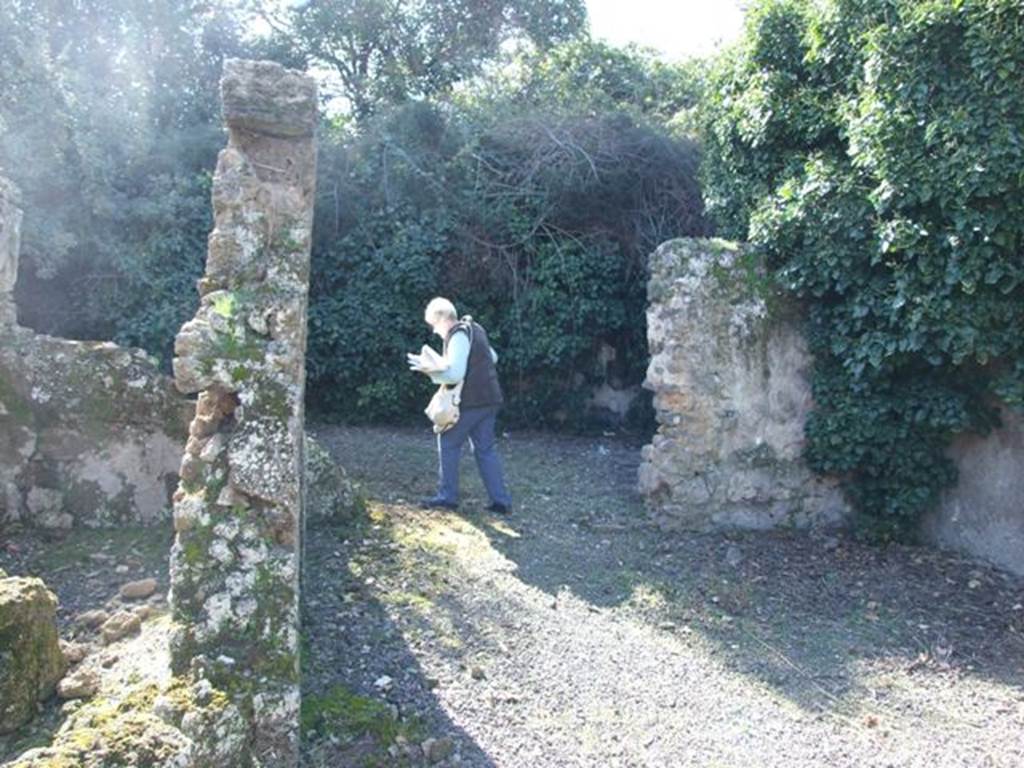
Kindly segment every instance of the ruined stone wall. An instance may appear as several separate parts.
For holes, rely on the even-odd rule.
[[[665,243],[652,255],[649,289],[648,331],[651,359],[645,386],[653,390],[659,428],[650,445],[644,447],[639,485],[656,520],[662,526],[700,529],[822,525],[844,522],[850,511],[834,481],[811,474],[801,461],[804,423],[812,405],[809,377],[811,361],[801,330],[800,310],[762,292],[763,272],[739,245],[723,241],[682,239]],[[1004,408],[1004,427],[987,437],[966,436],[956,439],[949,452],[959,471],[958,485],[944,494],[938,508],[924,520],[922,533],[931,542],[985,559],[1019,573],[1024,573],[1024,418]]]
[[[645,386],[653,390],[659,428],[650,445],[644,447],[639,485],[656,520],[661,526],[703,530],[722,527],[757,528],[837,523],[846,515],[847,507],[835,482],[814,476],[801,462],[803,423],[812,403],[806,372],[811,361],[797,323],[789,317],[790,309],[767,301],[759,290],[760,272],[737,244],[719,240],[682,239],[664,243],[650,258],[648,335],[651,358]]]
[[[177,480],[178,459],[186,434],[189,404],[174,388],[171,379],[159,372],[156,362],[142,350],[122,348],[110,343],[72,341],[39,334],[17,325],[13,291],[17,274],[21,211],[14,185],[0,177],[0,526],[13,522],[61,529],[77,524],[95,526],[153,522],[170,518],[170,497]]]
[[[942,494],[938,508],[924,519],[923,532],[926,539],[940,546],[980,557],[1024,576],[1024,416],[1007,408],[1002,408],[1003,426],[988,436],[964,435],[955,439],[948,453],[958,469],[958,485]]]
[[[289,766],[297,764],[299,699],[299,579],[303,509],[304,375],[309,258],[314,197],[316,92],[314,80],[272,63],[228,60],[221,85],[224,117],[229,129],[229,144],[219,155],[213,188],[215,228],[210,235],[206,272],[199,285],[200,303],[194,319],[185,324],[176,338],[174,368],[178,388],[199,395],[175,495],[174,518],[176,537],[171,559],[173,635],[171,665],[177,674],[196,673],[229,695],[246,722],[243,764]]]

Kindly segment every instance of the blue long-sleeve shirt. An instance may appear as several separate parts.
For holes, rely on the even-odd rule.
[[[456,384],[465,377],[467,368],[471,345],[468,335],[463,332],[457,332],[449,340],[445,358],[447,363],[447,368],[429,375],[434,383],[450,385]],[[498,356],[493,348],[489,348],[492,359],[496,364]]]

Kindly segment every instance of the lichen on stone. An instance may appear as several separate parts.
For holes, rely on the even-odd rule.
[[[316,92],[311,80],[273,64],[228,60],[222,86],[230,142],[219,156],[213,187],[214,224],[198,310],[176,337],[174,367],[178,389],[199,395],[181,466],[182,481],[174,497],[176,540],[172,552],[172,667],[178,675],[202,670],[202,677],[225,693],[245,724],[245,749],[278,766],[296,765],[298,732],[298,579],[305,477],[303,472],[306,315],[315,161],[312,127],[309,95]],[[258,103],[246,104],[245,93]]]

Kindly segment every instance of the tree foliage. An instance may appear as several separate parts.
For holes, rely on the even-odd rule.
[[[350,102],[354,118],[363,121],[382,106],[399,104],[411,99],[435,98],[447,93],[452,86],[479,72],[485,63],[496,58],[504,42],[518,38],[529,41],[542,50],[580,34],[586,17],[583,0],[320,0],[298,5],[276,15],[260,10],[278,32],[278,38],[296,46],[310,61],[329,67],[336,76],[343,96]]]
[[[842,474],[867,524],[884,535],[902,535],[956,478],[945,451],[953,434],[971,430],[984,433],[999,422],[993,395],[1020,406],[1024,383],[1024,195],[1024,6],[1015,0],[835,0],[823,4],[793,0],[763,0],[752,7],[743,44],[724,57],[711,77],[702,121],[707,159],[704,170],[708,208],[721,229],[735,238],[747,236],[765,256],[782,286],[807,300],[810,339],[816,357],[814,379],[815,410],[807,425],[807,456],[816,470]]]
[[[220,128],[217,86],[222,58],[246,52],[230,19],[193,0],[158,2],[112,0],[59,4],[23,0],[0,5],[0,166],[23,190],[26,208],[19,299],[21,321],[39,329],[79,337],[130,339],[169,349],[170,333],[190,312],[182,288],[192,283],[202,267],[204,231],[209,228],[208,177],[223,135]]]

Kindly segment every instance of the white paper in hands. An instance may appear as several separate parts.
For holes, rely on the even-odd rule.
[[[428,345],[424,344],[419,353],[407,353],[407,360],[410,370],[420,372],[427,374],[440,372],[446,369],[447,365],[443,357]]]

